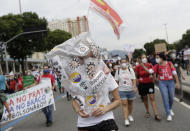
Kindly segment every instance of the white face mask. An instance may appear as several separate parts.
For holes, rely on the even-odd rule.
[[[126,63],[122,63],[121,66],[122,68],[126,68],[127,66],[127,64]]]
[[[156,58],[156,63],[160,64],[158,63],[160,63],[160,58]]]
[[[177,57],[175,56],[177,55],[173,54],[170,56],[174,59]]]
[[[112,64],[109,64],[109,67],[112,67]]]
[[[145,58],[143,58],[142,61],[142,63],[145,63],[143,64],[147,63],[147,59]]]
[[[138,64],[140,63],[136,62],[136,66],[140,65]]]

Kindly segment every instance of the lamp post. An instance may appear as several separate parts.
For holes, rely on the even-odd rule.
[[[47,30],[40,30],[36,31],[32,31],[20,33],[9,39],[8,41],[4,42],[3,42],[5,50],[5,59],[6,65],[6,69],[7,75],[9,73],[8,60],[7,55],[8,57],[7,48],[7,44],[9,43],[18,37],[22,35],[29,34],[31,34],[43,32],[47,32]]]

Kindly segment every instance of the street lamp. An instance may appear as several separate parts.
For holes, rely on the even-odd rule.
[[[9,73],[8,62],[8,60],[7,55],[8,57],[7,50],[7,44],[9,43],[18,37],[22,35],[29,34],[31,34],[43,32],[47,32],[47,30],[40,30],[36,31],[32,31],[20,33],[16,35],[10,39],[8,41],[4,42],[3,43],[5,50],[4,48],[5,52],[5,59],[6,65],[6,69],[7,75]]]

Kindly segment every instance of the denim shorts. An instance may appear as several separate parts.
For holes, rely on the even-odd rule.
[[[136,99],[136,95],[135,95],[134,91],[119,91],[120,96],[121,100],[132,100]]]

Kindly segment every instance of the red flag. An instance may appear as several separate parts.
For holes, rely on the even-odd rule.
[[[118,39],[120,38],[120,30],[119,28],[123,22],[123,21],[117,12],[109,5],[103,0],[91,0],[91,4],[92,6],[90,7],[100,14],[106,18],[111,24],[113,28],[116,35],[117,35]]]

